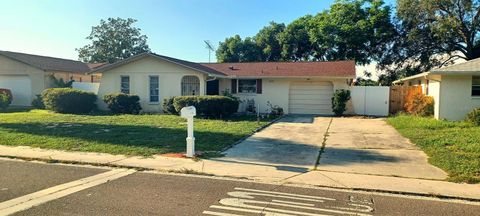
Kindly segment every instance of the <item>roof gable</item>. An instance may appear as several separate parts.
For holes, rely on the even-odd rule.
[[[11,59],[24,63],[33,67],[38,68],[42,70],[55,71],[69,72],[80,73],[84,73],[90,71],[90,69],[87,64],[79,61],[50,57],[21,53],[6,51],[0,51],[0,55],[2,55]]]
[[[96,68],[89,73],[100,73],[108,71],[113,69],[139,60],[147,57],[151,57],[159,59],[178,65],[194,70],[213,76],[225,76],[225,74],[200,64],[183,60],[165,56],[152,53],[143,53],[115,62],[116,63],[109,64]]]

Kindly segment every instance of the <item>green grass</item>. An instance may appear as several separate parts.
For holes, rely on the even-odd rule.
[[[464,122],[457,122],[441,121],[430,118],[419,117],[403,115],[388,118],[387,122],[397,129],[402,135],[408,138],[419,147],[430,157],[428,162],[446,171],[449,175],[449,181],[459,182],[480,183],[480,127]]]
[[[186,120],[175,115],[70,115],[53,113],[43,110],[30,110],[32,111],[0,113],[0,145],[17,146],[29,146],[50,149],[57,149],[74,151],[97,152],[116,154],[136,155],[149,156],[155,154],[185,152]],[[259,127],[267,124],[270,120],[264,119],[258,123],[254,116],[242,116],[227,120],[195,119],[196,151],[219,151],[247,135]]]

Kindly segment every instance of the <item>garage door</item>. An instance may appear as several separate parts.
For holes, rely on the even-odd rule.
[[[331,103],[331,98],[333,95],[333,87],[332,83],[328,82],[292,82],[290,86],[289,95],[289,113],[294,114],[311,114],[330,115],[332,114]]]
[[[31,88],[31,82],[29,77],[27,76],[4,75],[0,75],[0,88],[4,88],[12,90],[13,100],[11,105],[18,106],[30,106],[31,104],[32,97]]]

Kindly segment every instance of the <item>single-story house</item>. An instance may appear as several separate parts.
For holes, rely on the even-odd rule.
[[[94,68],[99,66],[102,64],[87,64],[79,61],[21,53],[5,51],[0,51],[0,88],[6,88],[11,90],[13,95],[12,105],[17,106],[30,106],[32,100],[46,88],[51,87],[51,80],[48,76],[52,75],[58,78],[62,78],[66,81],[73,80],[77,82],[98,82],[100,78],[96,75],[88,75],[85,73],[90,71]]]
[[[143,53],[111,64],[102,66],[93,70],[88,74],[100,74],[102,78],[100,84],[98,95],[101,99],[105,94],[119,92],[139,95],[141,104],[145,112],[162,112],[162,100],[173,96],[190,95],[222,95],[226,90],[244,101],[239,111],[244,111],[247,104],[253,104],[259,112],[267,112],[268,103],[282,107],[285,113],[332,115],[331,98],[336,89],[348,89],[355,76],[355,61],[314,62],[275,62],[241,63],[195,63],[152,53]],[[99,102],[100,108],[106,109],[104,102]]]
[[[422,93],[434,97],[434,117],[437,119],[443,119],[456,121],[465,119],[466,116],[472,109],[480,107],[480,58],[476,59],[426,72],[395,81],[396,84],[401,83],[408,86],[413,86],[418,85],[422,86]]]

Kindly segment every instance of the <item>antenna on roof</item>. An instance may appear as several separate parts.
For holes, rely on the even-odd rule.
[[[214,47],[209,40],[204,40],[205,45],[206,43],[206,48],[208,49],[209,53],[209,62],[211,62],[211,52],[216,50],[215,49]]]

